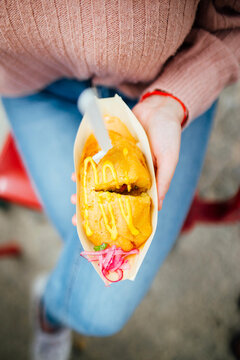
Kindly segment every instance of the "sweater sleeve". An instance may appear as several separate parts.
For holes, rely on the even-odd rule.
[[[202,113],[209,107],[218,96],[223,88],[239,79],[240,75],[240,1],[222,0],[211,2],[208,0],[200,2],[193,29],[187,37],[183,45],[176,55],[168,61],[160,75],[144,92],[160,89],[170,93],[181,99],[188,109],[189,113],[189,122]]]

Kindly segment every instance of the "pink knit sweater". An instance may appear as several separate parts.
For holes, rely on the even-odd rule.
[[[64,77],[82,80],[91,78],[94,84],[101,84],[117,88],[131,97],[136,97],[149,90],[157,88],[170,92],[181,99],[189,110],[190,118],[194,118],[208,108],[225,86],[237,80],[239,76],[240,50],[240,0],[96,0],[1,0],[0,5],[0,95],[16,96],[34,93],[54,81]]]

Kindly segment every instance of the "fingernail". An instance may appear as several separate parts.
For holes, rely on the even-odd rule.
[[[76,214],[74,214],[72,218],[72,223],[75,227],[77,225],[77,221]]]
[[[71,180],[74,182],[76,182],[76,173],[73,172],[71,176]]]
[[[75,205],[77,201],[77,197],[76,194],[72,194],[71,199],[71,203]]]

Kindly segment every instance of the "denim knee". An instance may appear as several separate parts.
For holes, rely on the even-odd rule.
[[[124,326],[127,322],[129,317],[128,315],[123,313],[119,313],[116,308],[116,312],[111,315],[106,310],[106,314],[105,319],[102,315],[98,316],[95,312],[94,315],[90,312],[85,313],[81,312],[78,317],[74,317],[74,320],[69,326],[79,333],[88,336],[93,336],[102,337],[111,336],[119,332]]]

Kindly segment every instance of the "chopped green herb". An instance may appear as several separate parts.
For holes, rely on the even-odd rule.
[[[94,250],[97,251],[105,250],[107,248],[108,244],[107,243],[103,243],[99,246],[94,246]]]

